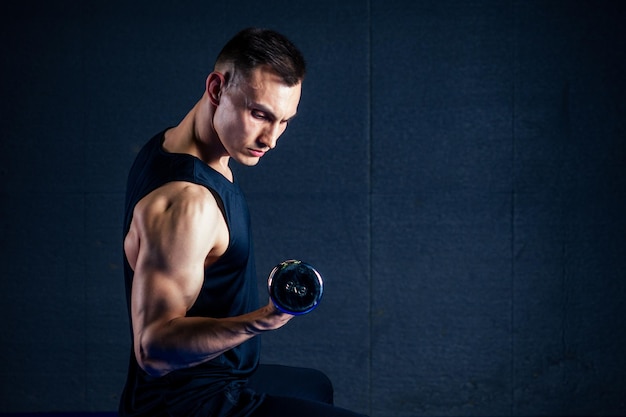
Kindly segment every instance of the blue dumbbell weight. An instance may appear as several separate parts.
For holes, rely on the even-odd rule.
[[[309,264],[298,260],[287,260],[274,267],[269,276],[268,281],[268,288],[271,299],[277,308],[286,313],[294,315],[301,315],[309,312],[316,308],[320,301],[323,293],[323,281],[319,272]]]

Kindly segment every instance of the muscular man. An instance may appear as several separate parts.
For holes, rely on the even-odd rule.
[[[357,416],[351,412],[332,406],[332,387],[324,374],[310,369],[259,365],[259,345],[257,335],[283,327],[293,316],[279,312],[270,301],[260,308],[248,212],[245,200],[229,166],[230,159],[248,166],[255,165],[264,154],[275,147],[278,139],[297,112],[305,70],[305,62],[300,52],[287,38],[273,31],[251,28],[239,33],[225,45],[207,79],[204,94],[178,125],[157,134],[140,151],[130,171],[127,188],[124,243],[127,300],[132,330],[132,345],[128,376],[120,404],[121,416],[274,416]]]

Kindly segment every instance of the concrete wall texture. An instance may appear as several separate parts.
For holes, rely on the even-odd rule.
[[[316,367],[326,371],[335,383],[337,404],[379,417],[470,415],[626,415],[626,273],[626,2],[445,0],[399,2],[378,0],[237,2],[180,1],[68,1],[3,6],[0,29],[2,58],[1,96],[3,124],[0,146],[0,312],[2,319],[0,412],[115,410],[125,376],[129,343],[121,263],[122,206],[126,174],[139,147],[158,130],[177,123],[198,99],[218,48],[238,30],[247,26],[271,27],[288,35],[305,53],[310,67],[298,115],[275,151],[254,168],[234,167],[252,210],[261,291],[271,267],[286,258],[301,258],[317,266],[327,279],[324,299],[319,309],[264,337],[263,361]]]

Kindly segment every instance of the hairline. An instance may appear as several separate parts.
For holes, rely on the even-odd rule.
[[[250,82],[252,74],[255,70],[265,69],[277,76],[285,86],[292,87],[302,83],[303,78],[298,78],[296,83],[290,83],[269,63],[262,63],[254,66],[248,69],[238,68],[236,64],[233,60],[226,60],[222,61],[218,61],[215,65],[213,70],[223,75],[225,79],[225,87],[233,85],[237,85],[238,82]]]

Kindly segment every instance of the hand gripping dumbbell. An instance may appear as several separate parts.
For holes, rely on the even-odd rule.
[[[304,262],[297,260],[287,260],[274,267],[269,276],[268,281],[268,288],[271,300],[278,309],[285,313],[293,315],[301,315],[309,312],[316,308],[320,301],[323,293],[323,281],[319,272],[310,265]]]

